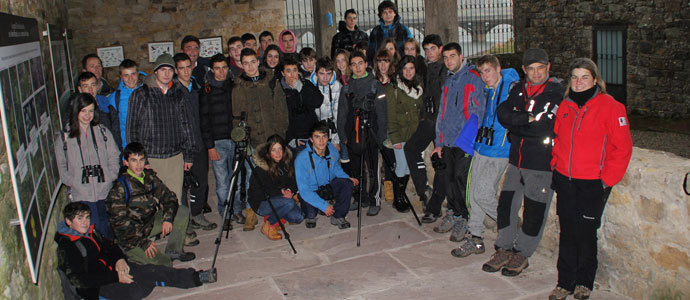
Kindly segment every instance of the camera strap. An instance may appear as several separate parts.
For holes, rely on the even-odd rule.
[[[328,182],[330,182],[330,159],[329,154],[330,156],[329,150],[327,145],[325,152],[326,150],[324,157],[322,158],[326,159],[327,163],[328,177]],[[315,167],[315,164],[312,156],[314,153],[313,151],[309,151],[309,157],[312,170],[314,171],[315,177],[317,180],[317,186],[318,184],[318,178]],[[314,147],[313,146],[313,143],[312,145],[310,141],[310,146]]]
[[[496,100],[495,105],[493,105],[494,109],[493,119],[491,125],[492,130],[496,121],[497,115],[497,110],[500,103],[500,96],[504,82],[504,78],[501,78],[501,82],[499,86],[495,91],[492,98],[491,99],[492,104],[495,98]],[[489,102],[490,101],[487,101],[485,110],[488,110]]]

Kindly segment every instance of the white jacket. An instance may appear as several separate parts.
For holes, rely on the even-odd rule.
[[[319,85],[317,76],[315,70],[310,77],[310,81],[317,87],[324,97],[322,105],[317,109],[315,109],[316,116],[320,120],[325,120],[332,118],[334,124],[337,124],[338,108],[338,101],[342,88],[342,84],[336,80],[336,76],[334,72],[328,85]],[[336,132],[331,132],[330,135],[331,143],[335,144],[339,144],[339,138]],[[340,128],[336,129],[340,131]]]

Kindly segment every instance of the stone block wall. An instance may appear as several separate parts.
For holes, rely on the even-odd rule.
[[[605,210],[602,225],[598,233],[599,241],[599,267],[596,281],[598,285],[632,297],[636,299],[655,299],[655,294],[665,290],[680,292],[686,297],[690,297],[690,196],[685,195],[682,185],[685,174],[690,170],[690,160],[665,152],[636,148],[635,146],[630,164],[622,181],[613,188]],[[554,257],[554,268],[558,252],[558,222],[553,201],[539,251]]]
[[[178,51],[183,37],[190,34],[202,38],[222,36],[224,52],[227,56],[226,42],[232,36],[249,32],[257,35],[264,30],[270,30],[276,37],[286,26],[285,15],[286,5],[285,0],[186,1],[180,0],[114,0],[108,1],[66,0],[70,19],[70,28],[74,30],[75,58],[80,58],[89,53],[96,53],[96,48],[114,46],[123,46],[125,57],[134,60],[140,65],[140,69],[148,73],[154,66],[148,62],[148,43],[173,41],[175,50]],[[104,69],[105,76],[114,86],[120,81],[117,67]]]
[[[0,208],[0,240],[0,299],[63,299],[57,268],[56,250],[58,246],[52,241],[58,224],[61,219],[61,209],[66,205],[64,188],[59,196],[51,217],[43,250],[43,255],[40,267],[38,285],[33,284],[31,277],[21,234],[20,226],[10,226],[10,220],[18,218],[14,195],[11,185],[10,171],[3,134],[4,130],[0,130]],[[37,19],[40,32],[45,29],[48,23],[62,27],[67,25],[67,9],[63,0],[26,0],[22,1],[0,0],[0,11],[15,15]],[[40,42],[42,51],[43,68],[45,72],[46,86],[48,90],[50,99],[54,100],[54,91],[49,49],[47,37],[43,37]]]
[[[527,49],[533,47],[544,48],[549,53],[552,64],[553,75],[567,79],[567,67],[573,59],[579,57],[592,57],[593,53],[592,47],[593,25],[627,25],[627,96],[628,110],[643,114],[663,117],[686,118],[690,117],[690,41],[687,36],[690,31],[690,2],[679,0],[656,1],[598,0],[566,1],[562,0],[536,1],[514,0],[515,40],[516,51],[520,55]]]

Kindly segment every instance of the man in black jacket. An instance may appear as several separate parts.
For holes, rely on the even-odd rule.
[[[344,20],[339,21],[338,28],[338,33],[335,34],[332,40],[331,53],[331,58],[335,60],[335,54],[338,49],[344,49],[352,53],[354,45],[361,41],[368,42],[368,35],[357,27],[357,12],[353,9],[347,9],[344,14]]]
[[[523,69],[527,79],[511,89],[507,100],[498,106],[497,115],[499,122],[508,130],[511,144],[508,166],[498,202],[497,213],[498,235],[495,244],[496,252],[488,262],[483,265],[483,270],[487,272],[495,272],[502,269],[503,276],[517,276],[528,266],[528,259],[534,252],[540,242],[554,191],[551,189],[552,173],[550,166],[553,144],[553,129],[558,107],[564,97],[565,90],[559,79],[549,77],[550,65],[547,54],[543,49],[527,49],[523,57]],[[524,202],[522,226],[519,226],[518,213]]]
[[[181,44],[181,49],[183,53],[187,54],[190,58],[192,65],[193,70],[192,74],[200,85],[204,85],[205,75],[210,70],[209,63],[209,59],[199,56],[200,52],[200,41],[197,37],[190,35],[183,37]]]
[[[83,298],[88,299],[97,299],[102,296],[108,299],[142,299],[151,293],[155,286],[168,286],[186,289],[196,287],[206,283],[216,282],[216,270],[198,271],[191,268],[181,269],[151,264],[141,265],[134,263],[128,263],[122,250],[112,241],[101,236],[90,223],[90,209],[86,204],[79,202],[72,202],[63,209],[64,221],[59,223],[57,231],[54,238],[57,244],[58,268],[63,285],[65,299]]]
[[[283,76],[280,80],[280,85],[285,94],[288,111],[288,125],[286,135],[286,140],[293,149],[297,149],[296,153],[305,147],[306,143],[310,136],[310,129],[318,120],[315,110],[319,108],[323,101],[323,96],[319,90],[307,79],[300,78],[299,63],[288,57],[282,65],[281,72]]]
[[[215,229],[217,225],[207,220],[203,214],[203,208],[206,204],[208,199],[208,153],[204,145],[200,128],[199,101],[199,93],[200,87],[195,78],[192,76],[193,68],[191,60],[187,54],[183,53],[178,53],[172,58],[175,62],[176,66],[175,70],[176,76],[173,80],[175,84],[179,85],[183,91],[184,98],[189,108],[188,112],[195,141],[195,153],[193,164],[190,171],[200,185],[188,187],[190,191],[189,204],[191,214],[190,223],[188,230],[200,228],[204,230],[210,230]],[[185,195],[181,201],[183,204],[187,204]],[[188,189],[184,189],[184,195]]]
[[[201,135],[213,169],[216,182],[216,192],[218,199],[218,211],[222,216],[225,208],[225,204],[230,188],[230,179],[232,175],[235,144],[230,137],[233,126],[232,96],[233,82],[229,70],[228,59],[222,54],[216,54],[211,59],[211,71],[208,75],[200,96]],[[245,217],[241,214],[242,208],[240,199],[235,199],[233,206],[233,219],[243,225]],[[230,222],[226,220],[225,225],[228,230],[232,228]]]

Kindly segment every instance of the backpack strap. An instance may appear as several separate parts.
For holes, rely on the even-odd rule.
[[[115,92],[115,107],[119,114],[120,109],[119,108],[120,98],[121,90],[119,89],[118,88]]]
[[[128,206],[131,200],[131,188],[129,184],[129,180],[123,175],[116,180],[123,186],[123,187],[125,191],[125,205]]]

